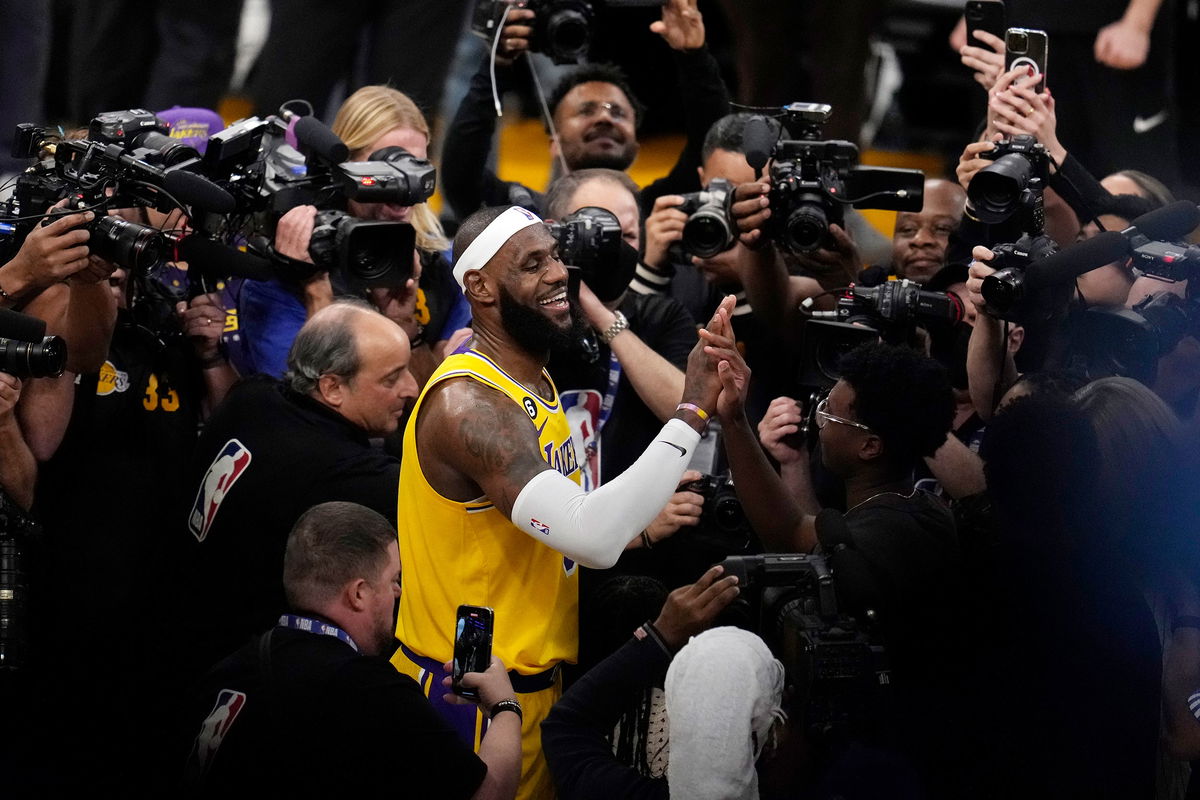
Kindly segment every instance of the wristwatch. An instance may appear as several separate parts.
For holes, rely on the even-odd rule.
[[[514,698],[500,700],[490,708],[488,714],[489,718],[494,718],[496,715],[505,711],[510,711],[516,714],[519,718],[523,719],[522,709],[519,702]]]
[[[628,321],[621,311],[618,310],[614,312],[615,318],[611,325],[603,331],[599,333],[599,337],[602,342],[607,345],[621,332],[628,328]]]

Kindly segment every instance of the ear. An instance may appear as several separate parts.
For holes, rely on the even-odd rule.
[[[701,186],[707,186],[707,183],[705,175],[704,167],[702,165],[697,167],[697,172],[699,181]]]
[[[318,380],[317,388],[323,401],[328,405],[335,408],[339,408],[342,404],[344,399],[343,395],[344,383],[343,379],[339,376],[330,374],[324,374]]]
[[[464,277],[464,294],[483,305],[494,305],[497,299],[491,283],[481,270],[471,270]]]
[[[343,590],[343,597],[345,605],[356,612],[361,612],[367,609],[369,605],[369,599],[368,594],[372,589],[366,580],[362,578],[357,578],[347,583]]]
[[[1009,334],[1007,345],[1009,354],[1015,354],[1022,346],[1025,335],[1025,331],[1024,327],[1018,325],[1011,328]]]
[[[550,138],[550,153],[553,160],[557,160],[561,155],[561,148],[559,143],[559,139],[557,135],[552,135]]]
[[[877,435],[873,434],[869,434],[864,437],[858,453],[860,459],[864,461],[870,461],[878,459],[882,457],[884,453],[884,447],[882,439]]]

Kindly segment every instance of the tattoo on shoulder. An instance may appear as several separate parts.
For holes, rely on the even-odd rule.
[[[544,462],[536,447],[536,440],[531,439],[530,431],[523,429],[529,424],[526,418],[503,413],[493,406],[482,406],[474,413],[463,417],[459,425],[459,435],[466,450],[488,474],[522,472],[531,468],[537,470],[543,468]],[[530,448],[531,440],[535,446]]]

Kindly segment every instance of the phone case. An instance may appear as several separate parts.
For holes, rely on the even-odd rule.
[[[967,44],[976,47],[987,47],[972,35],[975,30],[985,30],[1003,41],[1007,30],[1006,9],[1003,0],[968,0],[964,10],[967,32]]]
[[[1045,89],[1048,57],[1048,35],[1043,31],[1034,29],[1010,28],[1006,34],[1006,72],[1020,66],[1032,66],[1034,70],[1034,91],[1040,93]]]
[[[490,664],[494,621],[494,614],[492,608],[463,605],[458,608],[457,614],[452,671],[454,691],[460,695],[472,699],[478,699],[478,694],[472,690],[460,687],[460,682],[463,675],[468,672],[484,672]]]

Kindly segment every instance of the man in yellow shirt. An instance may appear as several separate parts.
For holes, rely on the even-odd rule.
[[[396,633],[402,644],[392,660],[398,669],[415,677],[431,697],[443,691],[439,668],[451,658],[457,605],[491,606],[495,612],[493,651],[509,669],[524,712],[521,798],[552,797],[555,791],[540,748],[540,723],[561,692],[557,664],[577,659],[578,565],[607,568],[655,517],[674,492],[722,386],[715,365],[699,343],[691,355],[680,407],[640,458],[620,477],[586,495],[578,485],[579,465],[555,386],[544,368],[552,345],[576,331],[567,291],[567,271],[557,255],[556,242],[540,219],[523,208],[486,208],[465,220],[456,238],[454,274],[472,307],[474,337],[435,371],[418,400],[404,438],[397,527],[405,579]],[[479,742],[484,718],[472,708],[464,719],[456,706],[435,703],[470,742]],[[724,333],[732,297],[709,325],[715,333]]]

